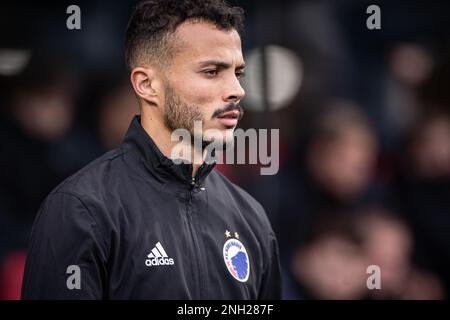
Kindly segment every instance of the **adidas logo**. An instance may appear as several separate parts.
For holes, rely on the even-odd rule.
[[[146,266],[150,267],[152,266],[173,265],[174,265],[174,261],[172,258],[168,258],[168,256],[161,244],[158,242],[148,255],[149,260],[148,258],[145,262]]]

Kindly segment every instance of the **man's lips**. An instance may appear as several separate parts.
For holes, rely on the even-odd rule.
[[[233,118],[238,119],[240,114],[239,110],[231,110],[233,111],[226,112],[222,114],[219,116],[217,117],[220,118]]]
[[[233,110],[228,112],[227,112],[220,115],[218,118],[221,123],[228,127],[232,127],[236,126],[239,118],[240,112],[237,110]]]

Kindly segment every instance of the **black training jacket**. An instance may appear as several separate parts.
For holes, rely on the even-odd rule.
[[[133,120],[121,147],[105,154],[63,182],[49,194],[39,210],[33,227],[23,280],[22,299],[280,299],[280,272],[277,242],[263,207],[242,189],[233,184],[211,165],[203,164],[192,179],[192,164],[177,165],[163,155],[141,126],[138,115]]]

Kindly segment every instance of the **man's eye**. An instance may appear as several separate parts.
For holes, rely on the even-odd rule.
[[[217,76],[218,72],[217,70],[207,70],[203,72],[208,76],[211,77]]]
[[[235,73],[237,78],[240,79],[244,77],[245,77],[245,72],[237,72]]]

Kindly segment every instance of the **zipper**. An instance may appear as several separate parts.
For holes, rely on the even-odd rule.
[[[187,210],[187,221],[190,235],[192,239],[194,246],[194,259],[197,272],[197,276],[199,292],[199,298],[202,299],[204,290],[202,276],[204,273],[200,259],[199,254],[200,256],[200,248],[197,237],[195,231],[193,218],[192,211],[192,204],[193,192],[196,185],[195,179],[193,176],[191,183],[191,187],[189,191],[189,198]]]
[[[203,259],[200,258],[200,249],[199,241],[196,234],[194,224],[194,219],[192,211],[192,206],[193,194],[199,187],[197,184],[197,180],[206,166],[204,162],[199,168],[196,174],[192,179],[190,183],[189,192],[189,197],[187,209],[187,221],[190,235],[192,239],[194,246],[194,257],[196,269],[198,272],[197,276],[199,292],[199,297],[201,300],[204,296],[205,290],[204,280],[203,278],[206,273],[206,268],[202,262]]]
[[[199,168],[196,173],[194,177],[192,177],[191,184],[191,190],[196,187],[200,187],[197,184],[198,179],[199,179],[203,171],[206,166],[206,165],[204,162]]]

